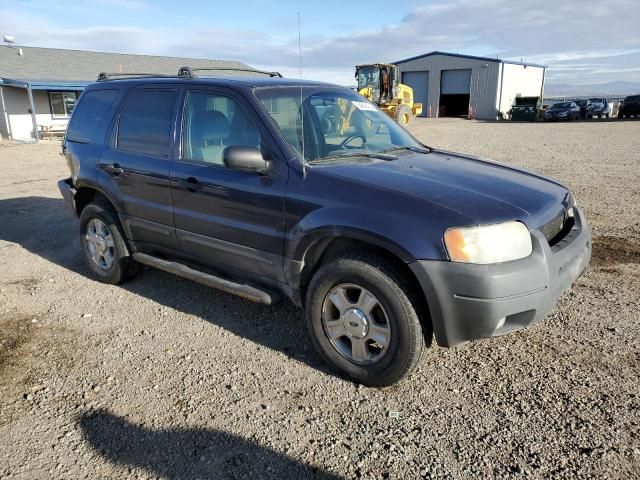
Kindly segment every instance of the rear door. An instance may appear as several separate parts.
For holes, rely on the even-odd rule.
[[[173,129],[180,90],[179,86],[153,85],[146,84],[133,90],[124,101],[116,117],[109,141],[102,154],[99,166],[99,184],[111,195],[118,199],[121,209],[120,216],[127,234],[143,250],[148,246],[152,251],[154,246],[178,249],[173,222],[173,209],[169,177],[171,162],[173,158]]]
[[[239,274],[243,276],[249,274],[268,284],[276,279],[283,281],[283,255],[285,228],[285,192],[288,169],[268,130],[253,108],[240,94],[228,89],[202,86],[185,89],[181,119],[181,144],[171,172],[171,177],[176,233],[183,251],[196,259],[230,275]],[[275,163],[275,169],[268,175],[225,168],[222,158],[224,148],[232,145],[247,146],[261,149],[264,157]]]

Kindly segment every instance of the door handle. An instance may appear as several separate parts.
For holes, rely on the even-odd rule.
[[[195,177],[189,177],[185,180],[182,180],[182,184],[184,188],[185,188],[189,191],[194,193],[202,189],[203,188],[203,184],[198,181]]]
[[[113,174],[116,176],[121,174],[124,173],[124,169],[120,167],[121,166],[117,163],[113,164],[107,164],[102,166],[102,168],[105,172]]]

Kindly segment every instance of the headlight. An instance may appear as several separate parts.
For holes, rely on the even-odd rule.
[[[532,251],[531,235],[525,224],[515,221],[499,224],[473,227],[451,228],[445,232],[444,240],[447,251],[451,260],[457,262],[480,264],[486,264],[510,261],[526,257],[530,255]]]

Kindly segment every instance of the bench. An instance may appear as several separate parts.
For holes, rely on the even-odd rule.
[[[66,132],[66,125],[62,124],[55,124],[53,125],[39,125],[39,130],[42,138],[48,138],[52,140],[54,136],[64,136]]]

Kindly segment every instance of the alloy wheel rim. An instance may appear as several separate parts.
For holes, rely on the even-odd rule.
[[[325,298],[322,309],[322,321],[324,333],[337,352],[350,361],[357,364],[371,364],[381,360],[387,351],[391,340],[391,328],[388,316],[378,298],[368,290],[356,284],[341,284],[332,288]]]
[[[97,218],[93,218],[88,222],[85,235],[86,247],[87,252],[96,266],[102,270],[107,271],[113,266],[115,258],[115,247],[113,237],[107,225],[101,220]]]

